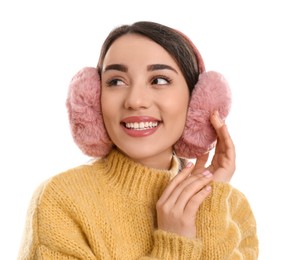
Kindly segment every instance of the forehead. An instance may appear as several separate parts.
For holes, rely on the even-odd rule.
[[[140,61],[146,61],[149,63],[170,63],[176,65],[174,60],[168,52],[160,45],[155,42],[149,38],[138,34],[127,34],[122,36],[115,40],[108,50],[105,56],[103,65],[111,63],[118,63]]]

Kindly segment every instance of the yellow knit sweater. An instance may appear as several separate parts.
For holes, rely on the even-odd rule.
[[[93,260],[98,259],[104,260],[119,259],[125,260],[142,259],[170,259],[174,260],[183,259],[205,259],[209,260],[238,259],[258,259],[258,242],[256,234],[256,223],[249,205],[244,195],[228,184],[220,183],[214,183],[212,193],[204,202],[199,209],[197,219],[197,239],[189,239],[157,229],[155,204],[171,178],[177,173],[179,166],[178,160],[175,158],[171,171],[165,171],[148,168],[134,162],[115,149],[108,156],[93,163],[75,168],[54,177],[42,185],[33,197],[28,215],[25,235],[18,259],[56,259],[60,260],[71,259]]]

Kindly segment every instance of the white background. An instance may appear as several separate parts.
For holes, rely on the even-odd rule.
[[[282,219],[281,206],[282,193],[281,184],[281,119],[282,106],[281,93],[281,73],[282,47],[281,32],[282,18],[278,0],[252,1],[245,0],[167,1],[148,0],[132,1],[89,1],[77,0],[21,1],[5,0],[0,2],[0,172],[0,200],[1,210],[0,219],[1,259],[16,259],[25,221],[26,212],[33,192],[42,181],[62,171],[85,162],[89,160],[75,145],[70,134],[65,103],[69,83],[73,75],[84,66],[95,66],[102,42],[111,29],[121,24],[144,20],[159,22],[181,30],[191,38],[202,54],[208,70],[216,70],[225,75],[231,86],[233,94],[233,106],[227,122],[236,146],[237,154],[237,169],[231,183],[247,195],[256,217],[260,246],[260,260],[281,259],[281,223]]]

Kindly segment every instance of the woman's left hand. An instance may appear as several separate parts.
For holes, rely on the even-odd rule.
[[[235,171],[236,165],[235,159],[236,159],[235,147],[228,131],[227,127],[224,122],[220,117],[217,111],[211,115],[210,120],[217,134],[217,141],[214,154],[210,166],[206,167],[207,160],[208,162],[209,153],[203,155],[197,158],[193,173],[198,173],[203,171],[207,169],[212,173],[214,177],[213,180],[220,182],[229,182],[231,179]]]

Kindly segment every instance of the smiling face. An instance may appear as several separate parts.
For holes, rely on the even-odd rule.
[[[136,34],[126,34],[117,39],[111,46],[106,54],[102,65],[101,78],[102,89],[101,94],[101,98],[102,112],[106,129],[112,141],[122,152],[126,154],[134,160],[149,167],[168,169],[170,166],[172,156],[173,146],[180,137],[184,128],[189,98],[189,93],[187,84],[178,65],[165,49],[153,41],[146,37]]]

